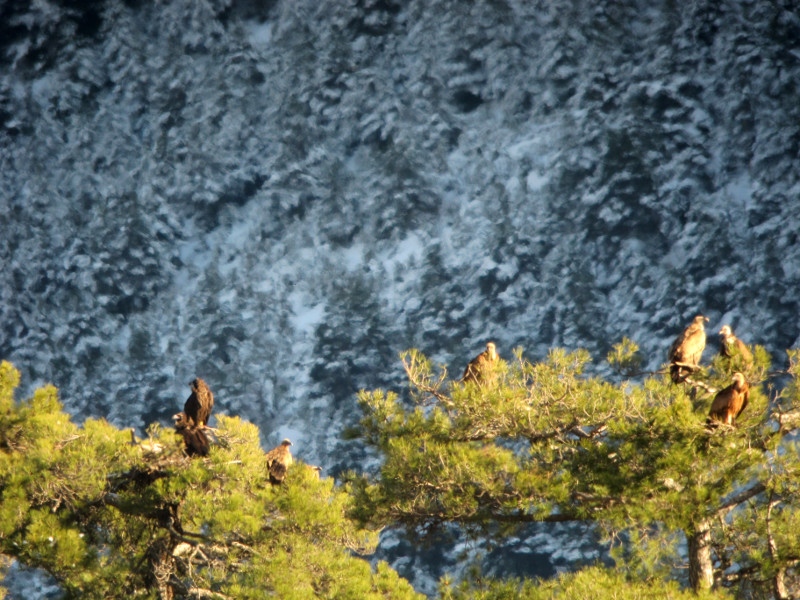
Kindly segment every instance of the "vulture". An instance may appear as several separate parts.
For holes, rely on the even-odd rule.
[[[669,350],[668,359],[670,363],[670,372],[673,383],[680,383],[699,365],[700,359],[706,343],[706,336],[704,325],[708,318],[698,314],[693,321],[673,343]]]
[[[488,342],[486,348],[486,350],[471,360],[467,366],[461,379],[462,382],[472,381],[478,383],[483,380],[485,371],[493,366],[499,358],[496,352],[496,345],[492,342]]]
[[[733,375],[731,384],[717,393],[712,403],[707,422],[710,425],[715,422],[720,422],[730,425],[734,425],[735,420],[747,406],[749,399],[749,387],[742,373],[737,372]]]
[[[290,466],[293,462],[292,456],[289,448],[292,444],[289,439],[284,439],[280,445],[270,451],[266,455],[266,461],[269,478],[271,484],[276,485],[282,484]]]
[[[176,433],[182,436],[184,441],[186,454],[191,457],[196,455],[203,456],[207,456],[210,448],[208,439],[204,431],[202,425],[196,425],[190,421],[185,412],[180,412],[174,416]]]
[[[184,413],[190,424],[206,426],[210,417],[214,404],[213,394],[205,382],[201,378],[196,378],[189,384],[192,391],[184,406]]]
[[[741,356],[746,366],[752,365],[753,361],[753,355],[747,347],[744,342],[734,335],[730,326],[724,325],[718,333],[721,337],[720,350],[720,354],[729,359],[734,358],[737,354]]]

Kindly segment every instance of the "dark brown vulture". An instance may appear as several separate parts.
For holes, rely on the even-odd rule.
[[[206,426],[210,417],[214,404],[213,394],[205,382],[201,378],[196,378],[189,384],[192,391],[184,406],[184,412],[190,424]]]
[[[293,464],[293,459],[289,448],[292,444],[288,439],[284,439],[280,445],[270,451],[266,455],[266,461],[269,478],[271,484],[276,485],[282,484],[285,478],[289,468]]]
[[[711,424],[715,422],[720,422],[730,425],[734,425],[735,420],[747,406],[749,399],[749,387],[742,373],[736,372],[733,376],[731,384],[717,393],[712,403],[707,423]]]
[[[461,380],[463,382],[473,381],[479,383],[484,379],[484,375],[497,361],[499,357],[496,352],[496,346],[492,341],[487,344],[486,350],[470,361],[465,370]]]
[[[194,425],[187,417],[183,411],[173,416],[175,420],[175,429],[178,434],[182,436],[185,444],[185,451],[188,456],[207,456],[210,448],[208,439],[203,430],[203,426]]]
[[[747,347],[744,342],[734,335],[730,326],[724,325],[718,333],[721,337],[720,350],[720,354],[725,357],[731,359],[737,355],[741,356],[746,366],[752,365],[753,361],[753,355]]]
[[[694,370],[698,367],[706,342],[706,336],[704,325],[708,318],[698,314],[693,321],[673,343],[669,350],[668,359],[670,363],[670,372],[673,383],[681,383]]]

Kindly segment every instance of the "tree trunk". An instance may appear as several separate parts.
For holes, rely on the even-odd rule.
[[[782,568],[778,570],[775,576],[774,598],[777,600],[786,600],[790,598],[789,593],[785,584],[785,569]]]
[[[711,589],[714,583],[710,544],[711,540],[710,522],[706,520],[696,523],[694,531],[686,533],[689,557],[689,580],[691,588],[695,591]]]
[[[150,585],[150,589],[156,588],[160,600],[172,600],[174,597],[174,591],[170,581],[172,575],[174,570],[174,560],[170,552],[167,544],[167,540],[159,539],[148,548],[148,556],[151,568],[149,573]]]
[[[771,490],[769,504],[767,509],[766,520],[770,557],[774,562],[778,563],[778,549],[773,535],[771,526],[772,518],[772,509],[781,502],[774,500],[774,494]],[[775,600],[788,600],[790,597],[785,582],[785,568],[779,568],[775,576],[773,593]]]

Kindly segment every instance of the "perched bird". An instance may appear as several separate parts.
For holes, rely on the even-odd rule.
[[[201,378],[196,378],[189,384],[192,391],[184,406],[184,412],[190,424],[206,426],[210,417],[214,404],[214,399],[213,394],[205,382]]]
[[[288,439],[284,439],[280,445],[270,451],[266,455],[266,462],[270,483],[274,485],[282,484],[285,478],[289,467],[293,464],[293,459],[289,448],[292,444]]]
[[[721,338],[720,349],[720,354],[729,359],[734,358],[737,354],[741,356],[746,366],[752,365],[753,361],[753,355],[747,347],[744,342],[734,335],[729,325],[724,325],[719,332]]]
[[[718,422],[733,425],[735,420],[747,406],[749,399],[749,387],[742,373],[737,372],[733,375],[731,384],[717,393],[712,403],[707,421],[709,425]]]
[[[674,383],[681,383],[699,365],[700,359],[706,343],[706,336],[704,325],[708,318],[698,314],[693,321],[673,343],[668,354],[671,378]]]
[[[191,457],[196,455],[203,456],[207,456],[210,449],[209,441],[204,431],[202,425],[196,425],[190,421],[184,412],[180,412],[173,416],[175,420],[175,429],[178,434],[182,436],[184,441],[186,454]]]
[[[488,342],[486,348],[486,350],[471,360],[467,366],[461,379],[462,382],[473,381],[479,384],[483,380],[486,373],[497,361],[499,357],[496,352],[496,345],[492,342]]]
[[[313,478],[315,479],[319,479],[320,477],[320,473],[322,469],[322,467],[314,465],[306,465],[306,469],[311,473]]]

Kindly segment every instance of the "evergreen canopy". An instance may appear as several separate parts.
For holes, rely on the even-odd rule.
[[[31,399],[17,404],[12,396],[20,375],[7,361],[0,366],[0,547],[3,553],[33,567],[39,567],[54,576],[69,598],[96,599],[119,598],[416,598],[421,597],[385,563],[372,570],[367,562],[353,555],[373,552],[378,536],[355,526],[345,515],[352,498],[334,487],[332,478],[317,479],[299,463],[288,486],[269,485],[257,428],[237,418],[218,416],[218,441],[207,460],[185,457],[182,440],[171,431],[151,426],[149,440],[132,444],[130,431],[117,429],[102,419],[88,419],[79,427],[61,409],[54,386],[39,388]]]
[[[519,524],[530,522],[580,521],[594,523],[609,543],[614,560],[630,582],[674,580],[696,591],[733,587],[743,594],[759,591],[782,599],[797,591],[798,531],[798,451],[790,434],[799,424],[798,352],[789,352],[791,382],[779,392],[766,387],[770,357],[758,346],[754,365],[717,357],[710,367],[694,373],[689,385],[674,385],[662,373],[646,375],[639,384],[626,377],[615,383],[584,374],[588,353],[553,350],[545,362],[532,364],[517,349],[514,361],[499,364],[495,386],[449,382],[445,368],[435,371],[429,360],[413,349],[402,356],[411,385],[407,401],[382,390],[361,393],[360,435],[385,457],[377,477],[351,476],[352,514],[367,526],[402,524],[412,532],[431,532],[446,523],[458,523],[480,536],[506,536]],[[734,371],[744,371],[752,384],[750,404],[734,426],[707,427],[706,419],[715,391],[727,386]],[[607,358],[624,378],[637,371],[637,345],[626,339]]]
[[[408,398],[378,390],[358,395],[364,412],[357,435],[382,455],[380,471],[372,475],[349,474],[343,488],[296,460],[284,485],[271,486],[256,427],[234,417],[218,416],[216,439],[207,458],[188,458],[176,433],[152,425],[145,440],[131,440],[131,433],[94,418],[77,425],[63,412],[54,387],[46,385],[22,403],[13,399],[20,375],[7,361],[0,364],[0,542],[3,555],[51,573],[69,598],[420,598],[385,562],[373,568],[357,555],[373,552],[379,528],[399,525],[423,535],[454,522],[478,537],[501,538],[527,522],[581,521],[593,524],[608,542],[617,569],[594,566],[549,580],[485,578],[470,572],[460,581],[443,578],[438,595],[444,600],[522,598],[712,598],[727,596],[789,598],[797,595],[800,553],[797,476],[800,464],[793,432],[800,423],[799,352],[789,352],[788,382],[779,392],[770,387],[769,356],[756,346],[754,364],[718,357],[683,385],[673,385],[663,373],[646,375],[636,384],[637,346],[626,339],[608,356],[620,379],[614,382],[585,374],[588,353],[554,350],[543,363],[530,363],[518,349],[510,362],[498,361],[491,376],[480,382],[453,382],[415,349],[401,355],[410,383]],[[734,371],[744,371],[752,385],[750,405],[733,426],[708,427],[705,419],[715,391],[725,386]]]

